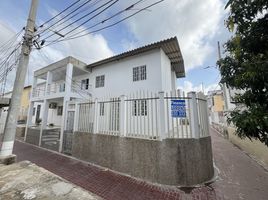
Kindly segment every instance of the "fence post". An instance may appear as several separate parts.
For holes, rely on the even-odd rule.
[[[79,117],[80,104],[79,106],[78,102],[76,102],[75,105],[74,121],[74,126],[73,130],[74,128],[73,132],[74,132],[78,131],[78,127]]]
[[[159,118],[159,134],[160,140],[166,139],[167,135],[165,128],[165,120],[166,122],[165,115],[165,109],[164,94],[166,94],[162,91],[158,93],[159,95],[159,113],[156,113],[156,117],[158,114]]]
[[[188,95],[189,98],[190,96],[190,101],[188,102],[190,102],[189,106],[190,114],[190,124],[192,135],[195,138],[199,138],[200,136],[200,132],[198,116],[198,111],[197,104],[196,93],[194,92],[190,92],[186,95]]]
[[[119,118],[119,126],[120,136],[126,137],[127,136],[126,123],[127,119],[125,118],[127,117],[126,110],[126,97],[125,95],[121,95],[120,98]]]
[[[99,114],[98,116],[99,106],[98,100],[96,97],[94,104],[94,114],[93,129],[93,134],[97,134],[99,131]]]

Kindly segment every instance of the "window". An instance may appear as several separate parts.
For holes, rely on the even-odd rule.
[[[32,115],[34,116],[36,111],[36,108],[34,106]]]
[[[100,116],[104,116],[104,103],[100,103]]]
[[[59,92],[64,92],[65,90],[65,83],[62,83],[58,86],[61,86],[59,88]]]
[[[97,88],[102,87],[104,87],[105,77],[105,75],[100,75],[102,76],[97,76],[96,79],[95,87]]]
[[[88,90],[89,88],[89,79],[83,79],[85,80],[81,80],[81,90]]]
[[[63,111],[63,106],[58,106],[57,111],[57,115],[60,116],[62,115]]]
[[[133,101],[133,110],[132,115],[137,116],[147,116],[147,101],[145,100],[137,100]]]
[[[133,81],[135,81],[146,80],[147,76],[146,69],[146,65],[142,65],[144,66],[134,67],[133,70]]]

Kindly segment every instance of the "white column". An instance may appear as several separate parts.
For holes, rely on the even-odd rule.
[[[193,138],[199,138],[200,136],[200,132],[198,116],[198,111],[197,104],[196,93],[194,92],[190,92],[186,95],[191,98],[190,99],[189,102],[190,102],[189,106],[190,116],[190,123],[191,131]]]
[[[78,130],[79,116],[79,110],[80,106],[78,102],[76,102],[75,105],[74,122],[73,132],[79,131]]]
[[[37,77],[35,77],[34,76],[33,81],[31,92],[31,98],[33,98],[35,96],[36,92],[37,81]]]
[[[73,69],[73,65],[70,63],[68,63],[66,67],[66,71],[65,84],[65,92],[67,96],[71,96],[70,95],[72,88],[71,89],[72,85],[72,81]]]
[[[126,125],[127,119],[126,120],[127,115],[126,110],[126,97],[125,95],[121,95],[120,98],[120,108],[119,112],[120,110],[119,117],[119,127],[120,135],[124,137],[128,136],[127,135]]]
[[[50,94],[52,79],[53,75],[51,71],[48,71],[47,74],[47,76],[45,88],[45,96]]]
[[[63,100],[63,111],[61,125],[60,137],[59,152],[62,152],[63,140],[63,136],[66,123],[67,117],[68,101],[70,101],[70,97],[72,81],[73,67],[74,66],[70,63],[68,63],[66,67],[65,85],[65,96]]]
[[[63,110],[61,124],[60,138],[59,151],[60,152],[62,152],[63,138],[63,136],[64,132],[67,119],[67,113],[68,105],[68,101],[70,100],[69,96],[68,98],[64,97],[63,104]]]
[[[48,112],[49,104],[48,100],[45,99],[41,109],[42,111],[42,117],[41,126],[40,133],[39,142],[39,146],[41,146],[41,145],[43,130],[46,129],[47,125]]]
[[[28,112],[27,116],[27,120],[26,124],[25,131],[24,141],[26,141],[27,133],[28,131],[28,127],[32,125],[32,120],[33,112],[34,102],[32,101],[30,101]]]
[[[164,92],[162,91],[160,92],[159,93],[159,103],[158,105],[159,109],[159,113],[157,113],[159,117],[159,134],[160,140],[162,140],[166,138],[167,136],[165,125],[165,120],[166,122],[165,115],[165,109],[164,96]]]
[[[96,134],[99,132],[99,105],[97,97],[95,100],[94,107],[94,116],[93,133]]]

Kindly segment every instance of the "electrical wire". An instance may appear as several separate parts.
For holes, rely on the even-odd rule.
[[[56,31],[57,32],[59,33],[60,31],[64,30],[72,25],[90,15],[103,7],[105,7],[105,8],[103,9],[92,17],[81,24],[80,26],[86,23],[92,19],[99,15],[109,8],[117,2],[120,0],[109,0],[109,1],[103,4],[92,11],[86,14],[72,22],[71,23]],[[44,38],[43,40],[45,40],[55,35],[55,34],[56,33],[52,34]],[[108,5],[109,6],[106,7],[105,6]],[[108,4],[110,3],[111,3],[111,4],[109,5]],[[76,29],[71,29],[73,30],[77,29],[75,28]],[[69,33],[68,31],[67,35]],[[64,33],[63,35],[65,35]],[[112,3],[111,2],[112,2],[114,3]]]
[[[56,15],[50,19],[45,22],[41,25],[38,27],[43,27],[44,25],[48,23],[62,14],[72,7],[76,4],[82,0],[78,0],[66,8]]]
[[[94,30],[90,32],[88,32],[84,34],[72,37],[70,37],[62,39],[57,39],[53,41],[50,41],[50,43],[46,45],[42,46],[44,47],[52,45],[56,43],[64,41],[71,40],[85,36],[93,33],[97,33],[98,32],[114,26],[132,17],[145,10],[146,10],[151,7],[155,6],[155,5],[160,3],[166,0],[160,0],[158,1],[143,8],[142,8],[134,13],[128,16],[123,18],[120,20],[116,22],[101,28]]]
[[[42,30],[39,32],[36,33],[41,35],[41,34],[45,32],[50,30],[48,29],[52,29],[55,25],[59,26],[66,22],[68,20],[78,15],[79,14],[81,13],[79,12],[78,12],[67,19],[64,18],[66,18],[73,13],[77,11],[81,8],[87,4],[91,1],[93,0],[88,0],[82,4],[78,7],[73,10],[68,14],[57,21],[53,23],[53,24],[48,27],[45,28],[47,29]],[[61,22],[63,23],[57,24],[63,20],[65,19],[65,21]]]

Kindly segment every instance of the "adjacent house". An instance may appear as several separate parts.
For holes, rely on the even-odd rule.
[[[20,108],[18,118],[19,121],[21,121],[21,123],[26,123],[28,112],[29,105],[31,93],[31,85],[29,85],[24,87],[22,94]],[[5,106],[1,108],[0,113],[0,133],[3,133],[5,124],[8,111],[9,107],[7,106]],[[4,94],[4,98],[11,98],[12,94],[12,91],[11,91]]]
[[[212,91],[209,91],[207,96],[208,102],[209,114],[211,124],[212,123],[220,124],[224,124],[225,119],[224,116],[225,105],[224,104],[224,98],[223,91],[221,90],[216,90]]]

